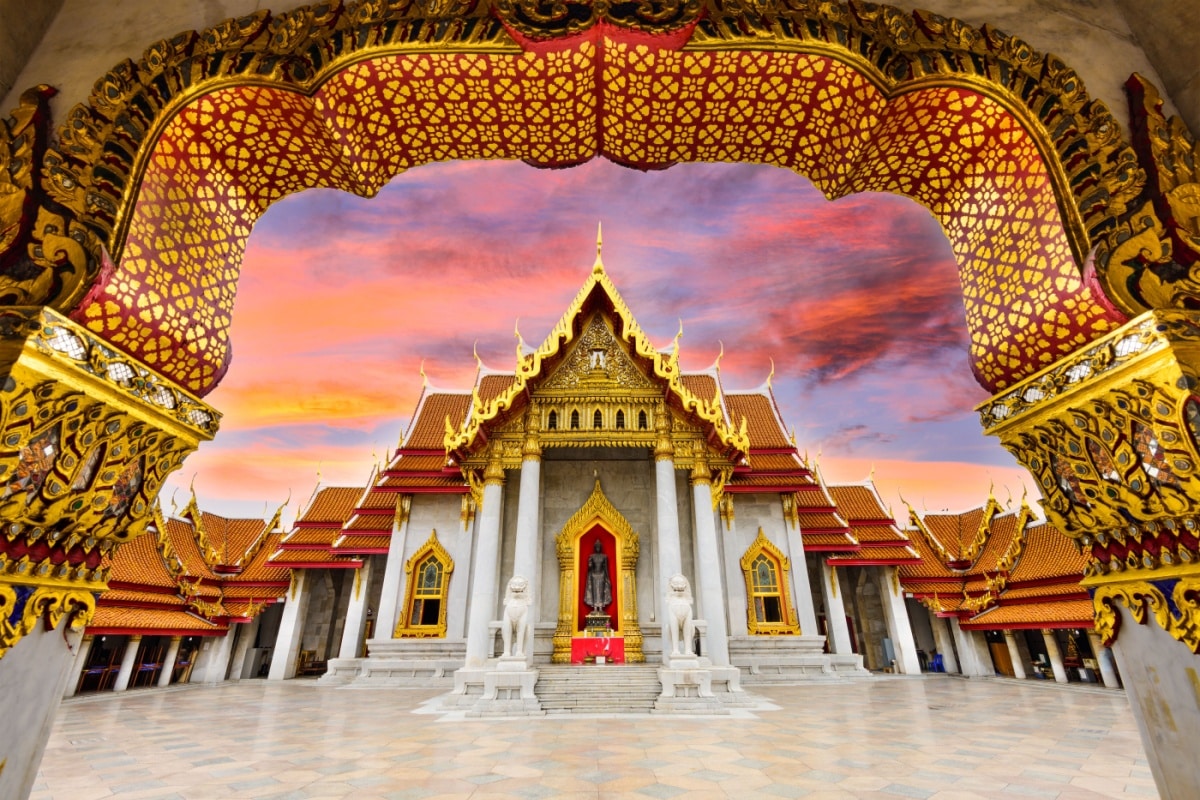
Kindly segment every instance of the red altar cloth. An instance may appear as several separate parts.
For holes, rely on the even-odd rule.
[[[572,639],[571,652],[571,664],[583,664],[585,656],[604,656],[609,663],[625,663],[624,642],[623,637],[576,637]]]

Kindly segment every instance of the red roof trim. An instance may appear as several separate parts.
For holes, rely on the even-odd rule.
[[[443,449],[400,448],[398,448],[394,451],[393,458],[400,456],[414,456],[418,457],[427,456],[445,456],[447,452]]]
[[[861,558],[834,558],[828,559],[832,562],[836,562],[835,566],[898,566],[912,564],[921,563],[921,559],[917,557],[906,559],[874,559],[867,557]]]
[[[1081,629],[1090,630],[1094,629],[1094,619],[1088,619],[1084,621],[1052,622],[1023,622],[1005,623],[988,625],[985,621],[976,622],[960,621],[960,627],[970,630],[1032,630],[1055,629]]]
[[[101,628],[94,628],[90,626],[85,631],[90,635],[132,635],[155,636],[218,636],[228,633],[228,628],[215,628],[211,630],[197,629],[171,629],[111,627]]]
[[[271,566],[280,568],[299,569],[343,568],[352,569],[360,568],[364,563],[360,560],[339,560],[315,563],[309,562],[304,562],[290,563],[279,560],[271,561]]]
[[[820,488],[811,484],[795,485],[789,485],[785,484],[777,485],[756,485],[734,484],[726,484],[724,491],[727,493],[781,493],[803,491],[807,489]],[[814,510],[806,508],[809,513],[814,513]]]

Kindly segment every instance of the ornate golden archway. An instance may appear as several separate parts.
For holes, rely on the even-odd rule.
[[[566,523],[556,538],[556,553],[559,563],[559,611],[553,642],[552,663],[569,663],[571,653],[571,640],[580,629],[579,599],[582,588],[580,571],[581,557],[581,541],[596,527],[614,539],[618,575],[613,589],[619,616],[614,627],[616,634],[624,638],[625,660],[631,663],[644,663],[643,638],[638,620],[636,570],[640,549],[639,536],[603,493],[600,482],[596,480],[592,493],[583,505]]]

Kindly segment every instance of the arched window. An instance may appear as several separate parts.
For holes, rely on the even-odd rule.
[[[548,430],[557,430],[557,413],[554,409],[549,412],[547,426]]]
[[[593,429],[599,429],[603,427],[603,421],[601,412],[598,408],[594,413],[593,418]]]
[[[450,575],[454,567],[452,559],[437,539],[436,531],[432,531],[429,540],[405,563],[407,588],[405,602],[394,633],[394,638],[443,638],[446,634],[447,597]]]
[[[625,416],[623,410],[619,410],[616,412],[615,425],[616,429],[621,430],[625,429]]]
[[[580,416],[578,410],[573,410],[571,414],[570,425],[571,430],[578,430],[580,427]]]
[[[646,430],[648,426],[647,423],[647,416],[645,410],[640,410],[638,414],[638,430]]]
[[[788,586],[789,572],[789,561],[776,546],[771,543],[760,528],[756,540],[740,561],[745,576],[747,595],[747,620],[749,633],[759,635],[799,634],[800,630],[791,604]]]

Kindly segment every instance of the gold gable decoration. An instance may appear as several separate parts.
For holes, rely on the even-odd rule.
[[[745,419],[736,430],[727,423],[718,398],[706,399],[696,396],[683,384],[677,340],[670,354],[661,352],[651,343],[598,260],[595,267],[559,322],[538,349],[520,354],[513,381],[504,392],[485,402],[475,388],[472,399],[472,409],[461,429],[447,424],[444,443],[448,455],[475,469],[475,452],[499,427],[509,424],[518,404],[537,394],[539,433],[545,445],[554,440],[548,417],[550,409],[559,413],[559,430],[570,430],[571,412],[579,412],[578,431],[593,433],[578,443],[564,436],[567,446],[654,446],[653,405],[629,407],[623,429],[617,427],[616,412],[624,410],[612,401],[619,388],[622,396],[644,392],[662,398],[664,382],[673,415],[687,416],[712,429],[712,437],[682,418],[671,427],[683,440],[676,466],[689,468],[692,453],[710,449],[709,460],[734,462],[750,449]],[[602,291],[613,312],[599,311],[575,330],[593,291]],[[502,450],[506,468],[518,467],[523,453],[523,440]],[[561,402],[552,409],[540,401],[544,392]],[[637,413],[647,410],[647,429],[639,430]],[[561,363],[546,375],[550,362],[561,358]],[[592,425],[597,411],[601,416],[601,427]],[[692,440],[710,442],[701,449]],[[644,444],[637,435],[648,434]],[[637,366],[640,357],[647,369]]]
[[[640,552],[640,538],[626,519],[606,497],[598,478],[588,499],[563,527],[555,540],[560,572],[559,612],[553,640],[552,663],[570,663],[571,640],[576,630],[577,599],[580,591],[576,571],[580,561],[579,540],[597,523],[616,538],[619,576],[614,588],[619,610],[616,632],[624,638],[625,657],[628,663],[644,663],[643,637],[638,620],[636,583],[636,567]]]

